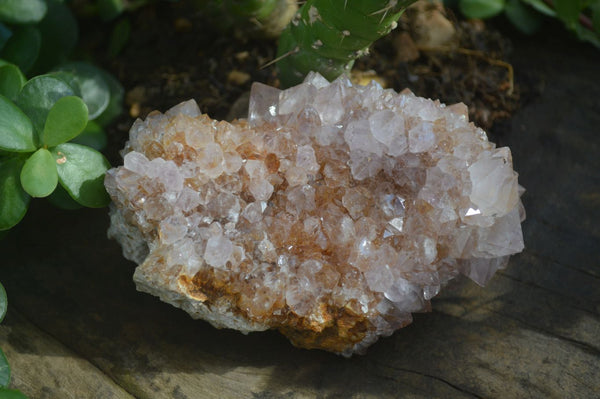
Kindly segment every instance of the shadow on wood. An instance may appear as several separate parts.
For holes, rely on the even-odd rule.
[[[546,83],[542,95],[522,108],[503,135],[499,135],[500,145],[510,145],[521,182],[528,190],[523,198],[529,215],[524,227],[527,250],[511,259],[509,267],[497,275],[485,289],[463,279],[451,284],[433,303],[433,313],[415,315],[414,323],[372,346],[366,355],[346,359],[324,352],[295,349],[276,332],[255,333],[245,336],[233,331],[217,330],[150,296],[136,292],[131,277],[135,266],[123,259],[118,245],[104,238],[108,222],[105,210],[86,210],[68,213],[50,208],[36,200],[24,222],[1,243],[3,258],[0,279],[6,286],[10,301],[8,317],[0,327],[0,346],[6,349],[13,368],[13,384],[33,397],[76,397],[129,398],[277,398],[326,397],[330,398],[465,397],[485,398],[558,397],[592,398],[600,396],[600,270],[600,150],[600,85],[596,77],[600,56],[589,47],[535,38],[517,44],[515,69],[539,68],[541,81]]]

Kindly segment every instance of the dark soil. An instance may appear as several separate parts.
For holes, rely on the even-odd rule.
[[[85,52],[114,74],[126,89],[125,111],[110,131],[109,159],[113,163],[119,162],[116,150],[122,147],[134,118],[144,117],[152,110],[163,111],[184,100],[194,97],[204,112],[216,119],[225,119],[236,100],[250,89],[252,82],[257,81],[278,87],[275,65],[263,67],[276,56],[276,42],[250,38],[242,31],[221,31],[213,17],[209,18],[186,2],[173,3],[159,2],[122,16],[118,21],[106,23],[93,19],[82,22],[82,44]],[[471,119],[480,127],[493,132],[494,126],[508,118],[519,104],[521,89],[518,83],[512,88],[509,75],[511,44],[507,38],[496,30],[481,23],[460,22],[450,13],[449,19],[455,24],[458,34],[458,42],[455,46],[427,51],[421,51],[415,60],[408,62],[399,61],[397,40],[399,35],[410,30],[410,21],[406,18],[400,21],[400,27],[375,44],[371,50],[371,55],[357,61],[355,69],[361,71],[374,71],[391,87],[398,91],[408,87],[417,95],[437,99],[449,104],[463,102],[469,106]],[[126,19],[131,25],[131,36],[118,56],[108,57],[111,32],[117,24]]]

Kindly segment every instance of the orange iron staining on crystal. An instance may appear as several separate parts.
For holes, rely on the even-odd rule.
[[[429,302],[446,282],[462,273],[482,285],[507,264],[509,256],[524,249],[520,223],[525,217],[509,148],[495,148],[482,130],[468,122],[465,105],[446,106],[436,101],[420,98],[407,91],[384,90],[377,84],[354,86],[344,77],[330,83],[317,74],[310,74],[304,83],[283,91],[260,84],[253,85],[248,119],[226,123],[201,114],[193,99],[178,105],[163,114],[155,112],[134,124],[124,151],[124,165],[108,171],[105,184],[112,198],[110,235],[121,243],[125,256],[139,264],[133,276],[139,290],[152,294],[219,328],[232,328],[245,332],[278,329],[298,346],[332,351],[347,356],[362,352],[375,341],[412,322],[411,313],[430,310]]]

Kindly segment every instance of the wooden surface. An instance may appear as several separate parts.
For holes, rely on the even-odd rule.
[[[520,109],[499,142],[511,146],[521,183],[528,190],[524,197],[529,219],[523,225],[527,250],[511,259],[509,267],[495,276],[485,289],[463,279],[450,285],[433,302],[433,313],[416,315],[414,323],[372,346],[366,355],[345,359],[328,353],[296,349],[275,331],[245,336],[233,331],[219,331],[148,295],[136,292],[131,277],[135,266],[122,258],[118,245],[104,238],[108,222],[105,209],[63,213],[36,201],[24,222],[1,243],[0,279],[9,293],[9,313],[0,328],[0,346],[5,350],[13,369],[12,385],[34,398],[526,398],[600,398],[600,52],[590,47],[550,38],[537,38],[515,43],[515,66],[518,77],[537,76],[522,83],[538,85],[542,93]]]

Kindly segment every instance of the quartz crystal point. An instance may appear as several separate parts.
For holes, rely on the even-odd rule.
[[[318,74],[310,74],[302,84],[283,91],[257,83],[252,88],[248,119],[232,122],[216,121],[201,113],[193,99],[178,105],[163,114],[155,112],[135,122],[123,152],[125,165],[109,170],[104,183],[112,198],[110,236],[121,243],[125,257],[139,264],[133,276],[138,288],[215,325],[247,332],[276,328],[299,347],[326,349],[346,356],[363,351],[381,336],[387,336],[412,321],[411,313],[429,310],[429,302],[446,282],[462,273],[482,285],[507,264],[509,256],[524,249],[520,222],[525,218],[516,174],[513,170],[510,150],[490,144],[484,131],[468,122],[466,105],[460,104],[449,106],[405,92],[398,94],[374,84],[353,87],[345,77],[330,83]]]

